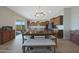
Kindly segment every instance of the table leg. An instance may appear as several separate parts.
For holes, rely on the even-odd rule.
[[[52,47],[46,47],[51,51],[52,51]]]
[[[55,38],[56,47],[57,49],[57,38]]]
[[[56,51],[56,46],[54,46],[54,54]]]
[[[22,47],[23,53],[25,53],[25,46]]]
[[[30,47],[27,47],[27,52],[29,52]]]

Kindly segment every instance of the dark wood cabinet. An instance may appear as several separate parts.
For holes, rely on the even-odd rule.
[[[6,42],[15,38],[15,30],[0,30],[0,44],[2,44]]]
[[[59,16],[54,19],[54,24],[57,25],[63,25],[63,16]]]
[[[39,22],[41,21],[38,21],[30,23],[30,26],[38,26],[38,25],[42,26],[46,26],[49,22],[50,21]]]
[[[53,25],[60,25],[58,26],[63,25],[63,16],[61,15],[56,17],[55,17],[49,20],[53,23],[55,24]],[[58,31],[57,36],[59,38],[63,38],[63,29],[59,29],[58,27]]]
[[[63,38],[63,30],[58,30],[57,37],[59,38]]]
[[[53,25],[63,25],[63,16],[57,16],[59,17],[55,17],[51,19],[49,20],[55,24]]]

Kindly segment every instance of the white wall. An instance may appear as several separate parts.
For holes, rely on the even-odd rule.
[[[71,10],[71,29],[74,30],[79,30],[79,7],[72,7]]]
[[[19,19],[21,18],[22,19],[24,19],[24,18],[15,13],[9,9],[3,6],[0,6],[0,27],[5,26],[13,26],[13,29],[15,29],[15,25],[16,19],[20,18]]]
[[[53,16],[54,17],[61,16],[59,15],[64,15],[64,10],[62,10],[60,11]]]
[[[79,7],[77,6],[78,7],[65,8],[64,11],[64,39],[69,39],[70,37],[70,30],[79,30]]]
[[[64,26],[64,30],[63,35],[64,33],[63,37],[64,36],[63,38],[65,39],[69,39],[70,38],[70,34],[68,33],[70,33],[71,21],[71,8],[65,8],[64,11],[64,21],[63,22]]]

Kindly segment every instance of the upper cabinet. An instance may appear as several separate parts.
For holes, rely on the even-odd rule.
[[[32,23],[28,22],[30,26],[38,26],[38,25],[42,26],[46,26],[49,22],[50,21],[54,23],[54,25],[63,25],[63,16],[60,16],[52,18],[48,21],[43,21],[42,23],[42,21],[30,22]]]
[[[51,22],[52,22],[56,25],[63,25],[63,16],[57,16],[59,17],[55,17],[49,20],[51,20]]]
[[[46,26],[49,22],[49,21],[42,22],[40,21],[36,21],[38,22],[34,22],[30,23],[30,26],[38,26],[38,25],[42,26]]]

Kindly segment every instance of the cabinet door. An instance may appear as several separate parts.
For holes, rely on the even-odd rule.
[[[61,24],[60,23],[60,17],[56,17],[54,20],[54,24],[57,25]]]
[[[15,30],[11,30],[13,31],[9,31],[9,36],[10,40],[14,39],[15,37]]]
[[[12,31],[9,31],[9,40],[11,40],[13,35],[12,36]]]
[[[63,30],[59,30],[57,34],[58,39],[59,38],[63,38]]]
[[[16,38],[15,37],[15,30],[13,30],[12,33],[12,39]]]
[[[63,16],[59,16],[55,18],[54,17],[53,21],[55,25],[63,25]]]
[[[63,25],[63,16],[60,16],[60,25]]]
[[[9,33],[10,32],[7,31],[3,32],[3,42],[7,42],[10,38],[9,37]]]
[[[2,44],[2,32],[0,32],[0,44]]]

